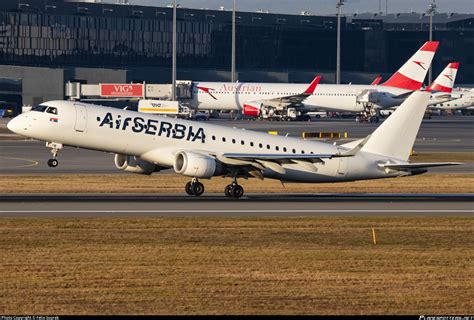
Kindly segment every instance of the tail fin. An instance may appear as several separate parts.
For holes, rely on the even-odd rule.
[[[401,160],[407,161],[411,151],[424,115],[430,96],[427,92],[416,91],[401,104],[390,117],[385,120],[373,133],[361,150],[367,152],[387,156]]]
[[[382,76],[380,75],[378,76],[377,76],[371,84],[372,86],[376,86],[379,85],[382,79]]]
[[[450,62],[447,66],[440,74],[435,80],[435,81],[426,88],[426,91],[439,91],[449,93],[451,93],[454,85],[455,80],[459,65],[459,62]]]
[[[388,86],[411,90],[419,90],[421,87],[425,78],[433,58],[438,46],[439,42],[435,41],[428,41],[390,78],[386,82],[381,85],[384,86]]]

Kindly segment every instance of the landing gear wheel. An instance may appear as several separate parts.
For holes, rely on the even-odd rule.
[[[203,194],[205,189],[203,184],[199,182],[196,182],[192,184],[192,189],[193,195],[198,196],[199,196]]]
[[[53,167],[53,168],[58,166],[59,163],[58,160],[54,159],[49,159],[48,161],[48,165],[49,167]]]
[[[193,192],[192,186],[192,182],[187,182],[185,186],[185,190],[188,195],[194,195]]]
[[[234,186],[235,185],[230,184],[226,186],[224,192],[227,197],[231,197],[232,195],[232,190]]]
[[[188,195],[199,196],[203,194],[205,189],[203,184],[198,181],[191,181],[185,184],[185,190]]]
[[[235,185],[231,190],[231,196],[236,199],[243,197],[244,191],[243,187],[239,185]]]

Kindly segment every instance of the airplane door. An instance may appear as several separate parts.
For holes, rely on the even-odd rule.
[[[341,175],[345,175],[347,173],[348,169],[348,158],[344,157],[340,157],[342,158],[339,158],[338,168],[337,169],[337,173]],[[344,152],[346,150],[340,150],[340,152]]]
[[[76,117],[75,126],[75,130],[79,132],[83,132],[86,130],[87,122],[87,113],[85,105],[75,104]]]

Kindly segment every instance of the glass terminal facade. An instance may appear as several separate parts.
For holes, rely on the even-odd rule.
[[[171,8],[104,4],[64,2],[59,0],[2,0],[0,4],[0,64],[53,67],[74,66],[113,68],[147,67],[167,67],[171,66],[172,12]],[[297,70],[324,71],[335,69],[336,37],[336,17],[237,12],[237,69],[253,69],[273,71]],[[401,31],[401,28],[387,30],[380,19],[342,19],[342,71],[391,72],[404,62],[408,52],[413,53],[427,38],[428,30]],[[217,70],[230,70],[231,40],[231,11],[178,9],[178,64],[180,68],[193,68]],[[470,18],[450,29],[447,23],[441,28],[435,29],[435,38],[442,41],[435,65],[435,71],[440,71],[451,59],[462,60],[459,79],[474,82],[474,26],[468,22],[474,19]],[[459,54],[458,48],[463,48],[463,55]]]

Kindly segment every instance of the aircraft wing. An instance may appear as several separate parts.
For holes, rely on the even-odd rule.
[[[270,102],[270,104],[274,103],[278,103],[280,104],[282,103],[292,105],[299,105],[303,103],[306,98],[312,95],[319,82],[321,78],[321,76],[317,75],[312,81],[308,87],[305,91],[299,94],[293,95],[274,98],[270,99],[260,100],[258,101],[264,104]]]

